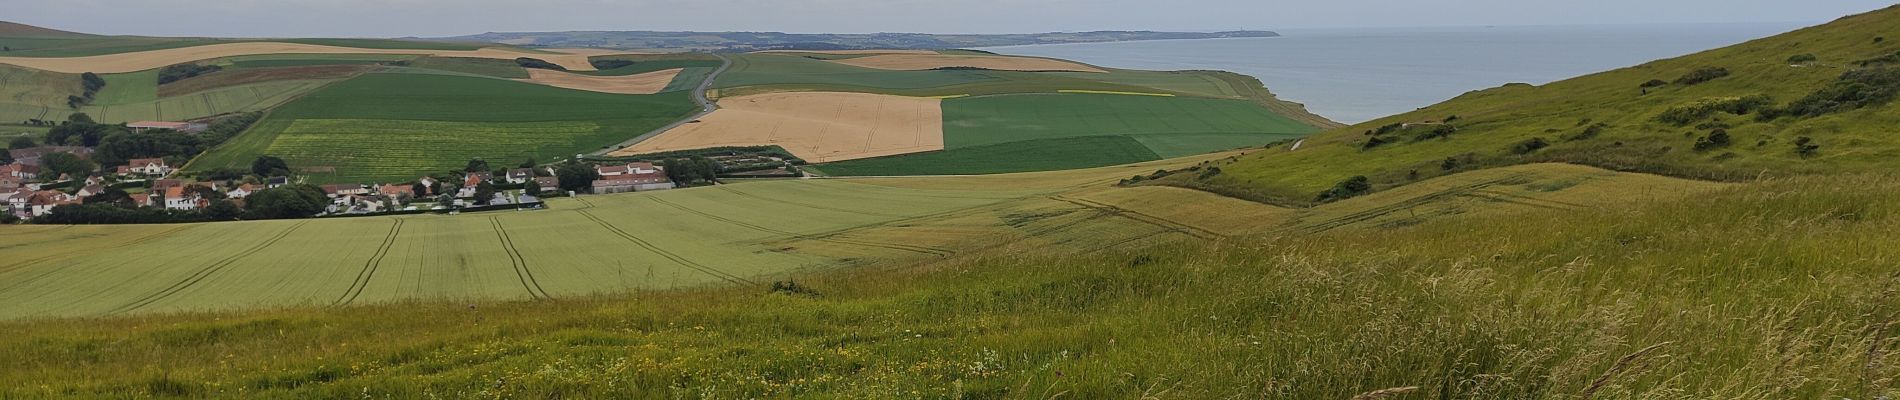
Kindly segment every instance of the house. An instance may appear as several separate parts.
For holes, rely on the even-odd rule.
[[[84,187],[74,193],[75,197],[84,198],[94,196],[104,193],[106,189],[103,185],[93,184]]]
[[[35,217],[42,216],[50,213],[52,209],[60,205],[75,204],[80,203],[80,199],[74,196],[54,190],[40,190],[29,195],[25,204],[28,214]]]
[[[164,176],[169,174],[175,170],[168,166],[163,159],[153,158],[147,158],[143,159],[133,159],[128,163],[126,172],[140,174],[151,176]]]
[[[255,186],[246,182],[245,184],[241,184],[237,187],[226,193],[226,197],[233,199],[241,199],[247,197],[256,191]]]
[[[267,179],[266,184],[266,188],[276,188],[284,186],[289,184],[289,180],[288,177],[276,176]]]
[[[37,178],[41,168],[37,165],[33,165],[17,162],[12,164],[0,165],[0,176],[16,178],[22,181]]]
[[[333,198],[344,196],[367,195],[371,191],[362,184],[329,184],[320,186],[325,194]]]
[[[427,176],[423,176],[418,179],[417,182],[422,184],[426,188],[433,191],[439,181]]]
[[[125,125],[132,133],[143,133],[151,130],[164,129],[187,133],[198,133],[207,130],[209,125],[204,123],[177,122],[155,121],[137,121],[128,123]]]
[[[592,182],[593,193],[601,194],[670,189],[675,187],[674,183],[662,172],[658,171],[643,173],[632,173],[610,176],[606,176],[601,179]]]
[[[29,148],[8,150],[10,154],[17,163],[26,165],[37,166],[41,165],[40,160],[44,155],[54,153],[68,153],[76,155],[83,159],[89,159],[93,152],[91,148],[79,146],[40,146]]]
[[[200,202],[198,197],[195,193],[185,190],[186,188],[182,186],[173,186],[164,190],[164,207],[168,209],[177,210],[193,210],[199,208]]]
[[[636,162],[623,165],[605,165],[597,167],[597,173],[603,177],[608,177],[632,174],[648,174],[656,172],[663,171],[663,168],[658,167],[651,163],[645,162]]]
[[[492,180],[492,174],[485,172],[476,172],[465,174],[465,179],[462,186],[469,188],[475,187],[481,183]]]
[[[151,199],[151,195],[146,193],[129,194],[132,203],[137,207],[152,207]]]
[[[21,179],[16,177],[0,175],[0,191],[8,191],[20,188],[23,183]]]
[[[175,187],[182,187],[183,185],[182,181],[175,179],[161,179],[153,181],[150,189],[154,192],[162,192],[167,189]]]
[[[414,198],[416,194],[412,185],[400,184],[384,184],[377,187],[377,192],[383,196],[393,200],[402,201]]]
[[[509,170],[506,175],[507,182],[514,184],[523,184],[534,178],[534,172],[532,168],[519,168]]]
[[[533,180],[541,190],[557,190],[559,187],[559,179],[556,177],[535,177]]]
[[[32,190],[18,189],[10,189],[0,190],[0,211],[4,211],[10,214],[15,210],[23,208],[27,198],[34,192]]]

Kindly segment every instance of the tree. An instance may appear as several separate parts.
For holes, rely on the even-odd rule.
[[[83,199],[83,204],[108,204],[121,207],[131,208],[135,207],[129,194],[123,190],[116,188],[108,188],[103,192]]]
[[[559,189],[566,191],[584,191],[591,187],[592,182],[600,178],[598,171],[590,165],[573,161],[560,164],[556,169],[556,174]]]
[[[221,199],[212,202],[203,211],[203,215],[208,219],[215,221],[228,221],[238,219],[244,211],[233,202],[227,199]]]
[[[132,159],[143,158],[159,158],[172,157],[187,158],[197,155],[202,149],[197,138],[193,135],[169,130],[162,130],[137,134],[122,131],[108,135],[99,143],[94,159],[103,165],[121,165]]]
[[[45,142],[50,145],[59,144],[90,147],[99,145],[100,141],[107,135],[124,131],[123,127],[116,125],[104,125],[92,123],[84,114],[74,114],[74,118],[80,119],[57,126],[48,131]]]
[[[518,165],[518,168],[533,168],[538,165],[538,164],[534,158],[531,157],[526,159]]]
[[[96,124],[96,121],[87,114],[82,112],[77,112],[68,115],[67,122],[72,123]]]
[[[256,158],[251,165],[251,172],[256,175],[263,177],[286,176],[289,174],[289,165],[282,159],[274,156],[264,155]]]
[[[62,175],[70,174],[76,184],[83,183],[83,177],[87,176],[96,169],[96,165],[91,162],[71,153],[61,152],[45,154],[41,159],[41,166],[53,180]]]
[[[0,151],[0,165],[10,164],[16,161],[11,154],[11,152],[5,151]]]
[[[479,205],[486,205],[490,203],[496,192],[496,191],[492,184],[486,181],[482,181],[475,188],[475,203]]]
[[[246,209],[253,217],[265,219],[308,218],[324,211],[329,202],[321,188],[307,184],[293,184],[280,187],[257,191],[246,198]]]
[[[30,137],[23,136],[12,139],[9,143],[9,149],[24,149],[34,147],[36,146],[34,140]]]
[[[485,172],[491,170],[487,162],[480,158],[475,158],[470,160],[469,160],[466,166],[462,172],[467,172],[471,173],[476,172]]]
[[[411,189],[413,193],[413,196],[418,197],[424,196],[430,193],[430,187],[420,182],[416,182],[411,185]]]
[[[541,188],[538,182],[532,179],[531,179],[523,184],[524,193],[530,196],[540,197],[541,193]]]

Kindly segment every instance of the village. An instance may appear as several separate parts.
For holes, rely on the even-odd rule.
[[[306,185],[281,159],[261,156],[250,173],[213,176],[187,176],[179,173],[180,166],[163,158],[138,158],[104,169],[95,164],[95,147],[59,145],[37,145],[8,148],[0,173],[0,221],[34,221],[62,211],[62,207],[100,204],[173,216],[188,215],[202,218],[174,218],[156,222],[285,217],[250,202],[261,192],[291,187],[320,189],[323,204],[298,204],[315,214],[294,217],[471,211],[494,209],[539,208],[543,197],[620,193],[672,189],[679,185],[663,166],[648,162],[575,163],[571,166],[535,165],[489,169],[484,161],[472,159],[467,170],[427,175],[405,182]],[[132,132],[169,131],[190,133],[204,129],[202,124],[163,122],[135,122],[124,125]],[[81,207],[65,209],[67,214],[78,214]]]

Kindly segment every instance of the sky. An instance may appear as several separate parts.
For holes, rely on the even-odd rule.
[[[1,20],[90,33],[168,36],[264,37],[434,37],[510,31],[625,30],[764,31],[808,33],[918,32],[927,33],[1033,33],[1057,31],[1118,30],[1210,31],[1251,29],[1382,28],[1445,26],[1647,24],[1759,22],[1819,22],[1892,5],[1894,0],[1077,0],[56,0],[0,0]]]

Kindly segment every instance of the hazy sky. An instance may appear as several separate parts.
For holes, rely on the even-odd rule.
[[[446,36],[498,31],[647,30],[846,32],[1008,33],[1124,29],[1207,31],[1211,30],[1502,25],[1761,22],[1820,22],[1893,4],[1891,0],[1153,0],[54,0],[0,0],[0,19],[90,33],[183,36],[270,37],[345,37]]]

